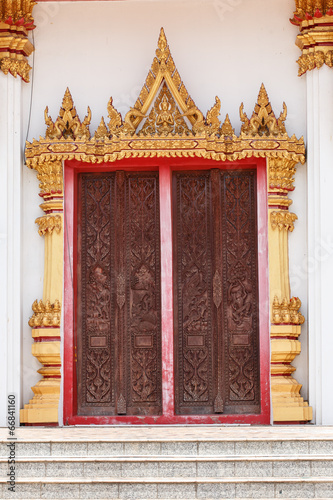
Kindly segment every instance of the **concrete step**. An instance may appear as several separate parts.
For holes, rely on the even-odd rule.
[[[8,430],[0,430],[0,498],[47,499],[121,499],[125,500],[160,499],[203,499],[266,498],[298,498],[333,499],[333,428],[300,427],[245,427],[229,428],[220,426],[168,427],[121,427],[79,427],[51,429],[37,428],[24,428],[15,430],[16,487],[14,492],[9,491],[6,483],[8,468]]]
[[[333,455],[333,440],[283,440],[265,441],[261,440],[251,441],[226,441],[222,440],[208,441],[186,441],[180,440],[164,441],[139,441],[119,442],[103,440],[97,441],[90,441],[88,437],[85,442],[81,441],[61,441],[57,442],[49,441],[40,441],[30,442],[16,441],[16,457],[45,456],[78,456],[82,457],[91,456],[117,456],[124,455],[133,456],[152,455],[167,456],[174,455],[198,456],[221,455],[225,456],[246,455],[252,456],[291,455]],[[0,457],[6,457],[8,453],[7,442],[0,442]]]
[[[15,467],[17,477],[73,477],[78,478],[100,476],[113,478],[118,477],[128,478],[133,477],[200,477],[204,476],[213,477],[271,477],[325,477],[333,474],[333,456],[296,456],[287,455],[283,456],[252,457],[248,456],[230,456],[226,457],[216,456],[204,457],[174,456],[139,456],[135,457],[123,456],[116,457],[102,456],[81,458],[77,457],[29,457],[16,459]],[[1,458],[0,463],[0,476],[5,478],[8,471],[7,458]]]
[[[260,498],[270,499],[277,498],[333,498],[333,476],[318,479],[297,477],[291,478],[278,477],[262,478],[245,477],[233,478],[160,478],[132,478],[128,479],[118,478],[113,479],[102,477],[74,479],[70,478],[33,478],[17,479],[15,493],[8,490],[6,485],[2,485],[2,498],[46,499],[61,498],[79,499],[84,498],[95,499],[106,498],[127,500],[152,499],[170,499],[175,498],[188,500],[192,498],[205,500],[209,499]]]

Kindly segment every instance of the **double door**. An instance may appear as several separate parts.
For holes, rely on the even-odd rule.
[[[162,367],[165,345],[161,323],[161,297],[160,220],[172,219],[173,233],[173,276],[163,277],[173,282],[174,314],[174,363],[173,376],[175,415],[239,414],[260,413],[257,240],[256,209],[256,171],[251,169],[228,171],[214,169],[201,171],[174,172],[172,180],[172,209],[170,214],[159,214],[159,172],[114,172],[78,175],[77,263],[76,270],[77,302],[76,334],[77,348],[77,415],[161,415],[163,411],[162,390],[163,382]]]

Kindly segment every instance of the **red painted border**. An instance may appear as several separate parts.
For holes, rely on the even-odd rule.
[[[268,241],[266,159],[245,159],[238,162],[218,162],[193,158],[175,159],[164,158],[160,159],[146,158],[142,159],[126,159],[111,163],[94,166],[73,160],[64,162],[64,217],[65,221],[64,268],[64,371],[63,379],[64,399],[63,412],[65,425],[81,425],[98,424],[102,425],[125,424],[131,425],[146,424],[259,424],[266,425],[270,423],[270,363]],[[225,169],[257,168],[257,182],[259,297],[260,375],[261,379],[261,413],[254,415],[216,415],[182,416],[174,415],[173,358],[173,296],[172,273],[172,234],[171,219],[168,215],[171,211],[171,178],[173,170],[220,168]],[[76,179],[79,172],[88,171],[98,172],[116,170],[158,170],[160,179],[161,246],[161,282],[162,330],[163,416],[76,416],[76,379],[74,353],[74,319],[76,290],[75,280],[76,216]]]

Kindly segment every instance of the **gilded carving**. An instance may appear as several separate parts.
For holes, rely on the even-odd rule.
[[[62,226],[62,220],[60,215],[49,215],[37,218],[35,222],[37,223],[39,227],[38,232],[41,236],[46,234],[47,233],[52,234],[54,230],[55,231],[59,234],[61,230]]]
[[[109,100],[107,107],[108,115],[110,121],[109,122],[108,126],[110,131],[112,135],[116,135],[119,131],[119,130],[123,123],[121,115],[114,107],[113,105],[113,101],[112,96]]]
[[[283,158],[274,158],[268,160],[268,185],[270,190],[276,190],[286,194],[290,191],[294,190],[294,175],[296,171],[296,161],[290,160]]]
[[[297,36],[296,45],[302,50],[302,54],[298,60],[299,69],[298,74],[300,76],[316,68],[319,69],[325,64],[331,68],[333,65],[333,53],[332,49],[333,39],[333,5],[332,0],[309,0],[305,2],[301,0],[295,0],[296,9],[291,23],[299,27],[301,33]]]
[[[292,232],[294,229],[294,221],[298,219],[297,215],[288,211],[273,211],[270,215],[271,226],[273,230],[277,228],[281,231],[282,230],[284,230]]]
[[[153,106],[138,135],[146,136],[155,134],[160,135],[169,135],[167,134],[180,135],[184,134],[188,135],[190,131],[180,112],[170,91],[165,83],[164,83],[161,89],[160,93]]]
[[[249,120],[243,109],[243,102],[240,107],[240,117],[243,124],[240,132],[246,135],[261,136],[273,136],[286,134],[284,122],[286,120],[287,110],[285,103],[283,103],[283,110],[277,120],[271,106],[264,84],[262,84],[258,96],[258,100],[251,118]]]
[[[19,59],[14,59],[10,57],[5,57],[0,60],[0,68],[3,72],[3,73],[7,75],[9,73],[16,77],[18,74],[24,81],[29,82],[29,73],[32,68],[25,59],[17,60]]]
[[[32,10],[36,2],[29,0],[0,0],[0,44],[1,48],[0,55],[0,69],[6,74],[11,73],[15,78],[18,74],[24,81],[29,82],[29,72],[31,68],[26,58],[33,52],[34,48],[28,38],[28,31],[35,28],[32,14]]]
[[[60,301],[56,300],[52,305],[48,299],[45,303],[41,300],[38,302],[36,299],[32,306],[33,314],[29,321],[29,326],[33,328],[44,327],[60,327],[61,309]]]
[[[289,302],[287,298],[285,298],[280,301],[276,295],[273,300],[272,309],[272,324],[289,324],[302,325],[305,320],[303,315],[299,311],[301,304],[301,300],[297,297],[292,297]]]
[[[232,126],[229,117],[229,116],[227,113],[225,120],[221,126],[220,133],[219,131],[220,136],[226,136],[231,137],[235,135],[235,130]]]
[[[81,124],[74,105],[73,100],[68,88],[67,88],[63,99],[62,106],[60,109],[59,115],[55,122],[54,122],[48,114],[48,107],[46,107],[44,114],[45,118],[45,122],[48,127],[46,131],[46,138],[51,139],[49,140],[57,139],[84,140],[90,139],[89,125],[91,120],[91,112],[89,106],[88,108],[87,115]]]
[[[265,157],[278,160],[304,163],[305,157],[304,140],[288,136],[284,123],[286,119],[287,109],[284,103],[282,112],[277,119],[271,106],[265,87],[261,86],[257,103],[250,120],[241,107],[241,119],[243,123],[240,137],[236,136],[229,119],[228,114],[222,126],[219,119],[221,101],[217,96],[214,104],[205,117],[189,95],[174,64],[163,29],[161,29],[156,55],[138,99],[126,114],[123,121],[120,113],[115,108],[111,97],[107,106],[109,121],[107,126],[103,118],[94,136],[90,139],[89,126],[91,113],[88,107],[88,114],[82,124],[77,116],[69,90],[66,91],[59,117],[54,123],[49,116],[47,107],[45,113],[47,128],[45,137],[27,144],[26,151],[27,166],[39,170],[39,165],[51,160],[52,162],[75,159],[86,162],[95,163],[113,162],[124,158],[149,157],[186,157],[191,156],[218,161],[232,161],[253,157]]]
[[[206,119],[207,126],[209,127],[208,132],[209,135],[217,133],[221,125],[219,118],[221,106],[221,102],[218,96],[216,96],[215,99],[215,105],[207,112]]]
[[[36,2],[32,0],[0,0],[0,22],[5,22],[10,21],[11,24],[15,24],[27,26],[32,26],[33,24],[32,10]]]
[[[109,136],[109,132],[107,128],[103,116],[101,120],[101,121],[94,135],[94,138],[97,140],[103,140]]]
[[[36,166],[37,173],[37,178],[40,182],[39,187],[41,191],[41,195],[58,194],[63,194],[63,184],[62,165],[61,161],[46,161],[41,163]]]

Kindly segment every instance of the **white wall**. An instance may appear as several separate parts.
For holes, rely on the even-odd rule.
[[[29,140],[45,133],[43,115],[46,104],[53,119],[57,117],[65,89],[69,86],[79,115],[83,120],[88,104],[92,111],[91,133],[95,131],[102,116],[107,117],[106,107],[109,97],[113,96],[115,105],[123,114],[133,105],[144,82],[154,56],[160,28],[164,27],[175,62],[186,87],[197,105],[205,113],[214,103],[215,94],[222,100],[222,120],[227,112],[238,134],[240,129],[239,106],[243,100],[248,116],[252,113],[261,82],[265,84],[275,113],[279,115],[284,100],[288,106],[287,131],[299,137],[306,132],[305,78],[298,78],[296,61],[300,54],[295,44],[297,29],[288,22],[294,8],[292,0],[189,0],[185,1],[167,0],[156,1],[62,2],[39,3],[33,10],[37,27],[35,31],[35,60],[33,97]],[[30,353],[31,337],[27,323],[33,300],[42,296],[43,242],[32,222],[40,214],[37,184],[34,180],[34,173],[26,170],[24,180],[26,185],[24,200],[23,264],[25,272],[23,301],[24,345],[23,360],[25,368],[23,384],[25,403],[31,396],[30,386],[36,382],[36,363]],[[293,267],[306,257],[306,166],[299,166],[296,178],[297,190],[293,193],[294,205],[292,209],[300,217],[291,236],[290,268],[293,276]],[[297,362],[298,368],[296,377],[303,385],[303,396],[307,398],[307,336],[305,327],[301,336],[303,352]],[[307,289],[306,272],[300,272],[291,293],[300,297],[303,303],[302,312],[306,317],[306,303]],[[29,113],[30,87],[25,85],[24,95],[25,115]]]

